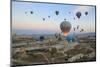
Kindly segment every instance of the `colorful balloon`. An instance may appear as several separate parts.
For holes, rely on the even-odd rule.
[[[60,24],[60,28],[64,35],[65,36],[67,36],[69,32],[71,29],[71,25],[69,21],[64,21]]]

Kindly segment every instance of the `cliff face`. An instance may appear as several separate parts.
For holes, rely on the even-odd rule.
[[[24,41],[24,44],[23,42],[13,43],[12,46],[13,44],[12,48],[13,52],[12,50],[12,56],[11,60],[13,65],[21,65],[25,64],[23,65],[32,64],[43,64],[58,63],[66,63],[81,62],[95,61],[96,59],[96,47],[95,38],[87,36],[86,37],[82,37],[82,35],[79,39],[78,37],[79,40],[83,40],[83,42],[75,41],[77,42],[68,42],[65,37],[61,37],[61,39],[57,38],[51,38],[54,36],[50,37],[50,36],[42,41],[34,40],[28,41],[28,45],[27,42]],[[88,42],[85,42],[86,41]]]

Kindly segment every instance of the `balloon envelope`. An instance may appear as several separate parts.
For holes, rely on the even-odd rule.
[[[59,11],[55,11],[55,14],[58,15],[59,15]]]
[[[75,32],[75,27],[74,30]]]
[[[75,16],[74,19],[75,21]]]
[[[64,21],[60,24],[60,28],[61,30],[64,34],[64,36],[67,36],[71,28],[71,25],[69,21]]]
[[[40,40],[43,41],[44,40],[44,36],[40,36]]]
[[[25,14],[27,13],[26,11]]]
[[[81,12],[77,12],[76,14],[77,18],[80,18],[81,16]]]
[[[88,12],[85,12],[85,15],[88,15]]]
[[[45,21],[45,18],[43,18],[43,21]]]
[[[67,37],[66,38],[67,41],[70,42],[75,42],[75,35],[73,33],[69,33]]]
[[[68,13],[71,14],[71,12]]]
[[[66,21],[66,17],[64,20]]]
[[[84,31],[84,29],[81,29],[81,31]]]
[[[30,11],[31,14],[33,14],[33,11]]]
[[[47,17],[50,18],[50,16]]]
[[[79,25],[78,24],[77,29],[79,29]]]

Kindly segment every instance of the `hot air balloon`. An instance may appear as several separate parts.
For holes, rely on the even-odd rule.
[[[81,16],[81,12],[77,12],[76,15],[79,20]]]
[[[80,32],[83,32],[85,30],[83,29],[82,28]]]
[[[86,10],[85,15],[88,15],[88,12]]]
[[[81,29],[81,31],[84,31],[84,29]]]
[[[33,11],[30,11],[31,14],[33,14]]]
[[[55,37],[58,38],[57,32],[56,34],[55,32]]]
[[[74,19],[75,21],[75,16]]]
[[[45,18],[43,18],[43,21],[45,21]]]
[[[71,12],[68,13],[71,14]]]
[[[60,24],[60,28],[64,35],[65,36],[67,36],[71,28],[71,25],[69,21],[64,21]]]
[[[59,11],[55,11],[55,14],[58,15],[59,15]]]
[[[40,36],[40,40],[43,41],[44,40],[44,36]]]
[[[75,32],[75,27],[74,30]]]
[[[78,24],[77,29],[79,29],[79,25]]]
[[[68,36],[66,38],[67,41],[70,42],[75,42],[75,35],[72,33],[68,34]]]
[[[27,13],[26,11],[25,14]]]
[[[50,18],[50,16],[47,17]]]
[[[66,17],[64,20],[66,21]]]

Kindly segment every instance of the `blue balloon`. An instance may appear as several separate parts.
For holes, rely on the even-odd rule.
[[[75,42],[75,37],[73,33],[69,33],[67,37],[66,38],[67,41],[70,42]]]
[[[44,36],[40,36],[40,41],[43,41],[45,39]]]

